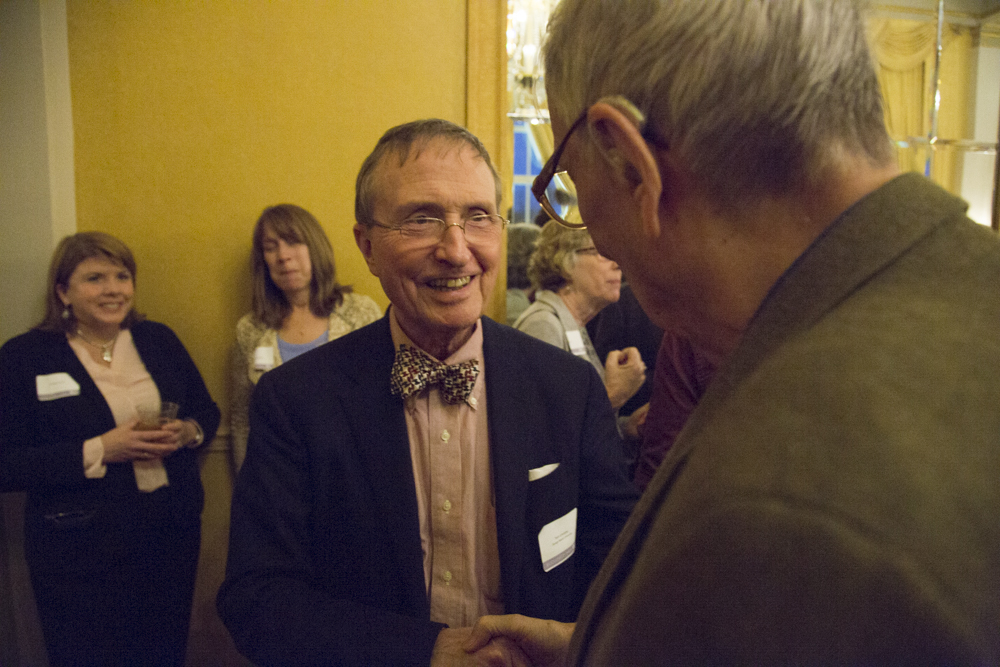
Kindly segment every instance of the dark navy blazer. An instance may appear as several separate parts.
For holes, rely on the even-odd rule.
[[[390,393],[389,380],[394,353],[387,317],[267,372],[258,383],[251,404],[249,453],[234,490],[228,571],[218,599],[220,613],[241,651],[257,664],[426,664],[441,626],[429,620],[415,488],[402,399]],[[506,612],[567,621],[574,620],[584,594],[636,501],[636,493],[625,475],[621,445],[605,388],[590,364],[552,346],[483,317],[485,375],[503,596]],[[545,574],[537,536],[542,527],[578,507],[576,552],[569,560]],[[550,475],[529,483],[528,470],[557,462],[561,465]]]
[[[88,479],[83,475],[82,442],[116,428],[110,407],[61,332],[32,330],[8,341],[0,350],[0,491],[27,491],[25,536],[28,561],[34,575],[44,571],[87,573],[111,567],[124,549],[123,534],[133,530],[140,496],[150,499],[137,488],[131,463],[109,463],[104,478]],[[195,364],[176,335],[163,324],[143,320],[131,328],[132,339],[163,400],[180,404],[180,419],[194,418],[203,429],[206,443],[214,437],[220,418],[220,411],[209,394]],[[182,448],[163,461],[171,484],[155,494],[166,520],[181,526],[199,526],[204,497],[195,449]],[[78,395],[40,402],[37,397],[36,376],[65,372],[81,387]]]

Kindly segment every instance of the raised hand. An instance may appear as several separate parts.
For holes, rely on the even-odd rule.
[[[609,352],[605,364],[605,384],[612,406],[616,410],[626,403],[641,387],[645,381],[645,375],[646,367],[637,348],[629,347],[622,350],[614,350]]]

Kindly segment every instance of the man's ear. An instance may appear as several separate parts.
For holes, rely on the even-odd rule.
[[[372,242],[370,238],[371,228],[364,226],[357,222],[353,228],[354,235],[356,243],[364,257],[370,271],[374,275],[378,277],[378,273],[373,255],[372,246]]]
[[[637,119],[628,110],[624,110],[613,104],[602,100],[591,106],[588,112],[587,124],[598,151],[608,163],[615,174],[627,187],[640,212],[644,231],[652,238],[658,237],[660,232],[659,208],[662,191],[662,182],[656,156],[641,134]]]

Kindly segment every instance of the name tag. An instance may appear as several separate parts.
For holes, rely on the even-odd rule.
[[[274,351],[273,347],[265,346],[255,348],[254,357],[254,366],[256,370],[264,370],[264,371],[272,369],[275,365]]]
[[[587,351],[581,334],[579,330],[568,330],[565,335],[571,351],[575,356],[587,357]]]
[[[45,375],[40,375],[36,376],[36,388],[38,400],[43,401],[49,401],[61,398],[80,395],[80,385],[67,373],[61,372]]]
[[[544,572],[548,572],[561,564],[571,557],[575,551],[575,543],[577,508],[575,508],[567,514],[543,527],[538,536],[542,563]]]

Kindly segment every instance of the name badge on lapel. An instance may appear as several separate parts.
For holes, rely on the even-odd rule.
[[[562,517],[553,521],[542,528],[538,536],[542,563],[544,572],[548,572],[561,564],[571,557],[575,551],[575,541],[577,514],[577,508],[575,508]]]
[[[575,356],[587,357],[587,351],[581,334],[579,330],[567,330],[565,335],[571,351]]]
[[[267,371],[275,367],[274,349],[269,346],[256,347],[254,353],[254,366],[256,370]]]
[[[81,389],[79,384],[67,373],[63,372],[36,376],[36,386],[37,396],[39,401],[50,401],[66,397],[76,396],[80,394]]]

